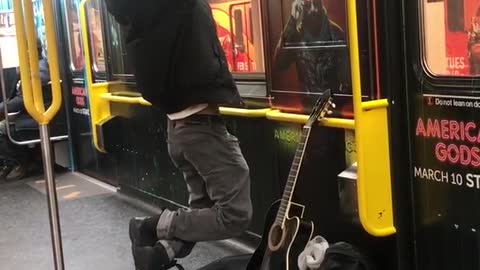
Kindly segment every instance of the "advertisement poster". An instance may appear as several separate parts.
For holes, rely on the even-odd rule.
[[[448,0],[444,2],[446,13],[445,11],[446,29],[446,50],[447,70],[448,74],[455,75],[469,75],[475,73],[473,68],[475,60],[476,42],[476,36],[479,30],[477,26],[476,17],[472,12],[475,8],[474,6],[480,2],[477,0]]]
[[[347,32],[346,10],[345,1],[331,0],[268,0],[269,12],[269,39],[270,53],[267,57],[272,66],[272,90],[300,93],[319,93],[329,89],[336,93],[346,93],[351,90],[347,87],[350,83],[349,58],[346,40]]]
[[[465,9],[465,25],[467,29],[467,49],[468,63],[470,67],[468,71],[470,75],[480,75],[480,0],[464,0],[465,2],[464,11]]]
[[[469,76],[480,75],[480,0],[424,0],[424,13],[423,18],[425,42],[425,52],[428,68],[436,75]],[[437,57],[442,54],[446,57]]]
[[[419,96],[417,100],[417,112],[414,121],[414,146],[415,152],[413,166],[414,184],[418,200],[416,205],[419,221],[425,224],[436,223],[442,220],[448,220],[457,224],[473,224],[480,216],[477,211],[470,213],[470,204],[474,201],[480,203],[480,98],[474,97],[430,95]],[[463,214],[466,210],[470,214]]]
[[[89,112],[87,101],[88,103],[88,95],[87,90],[83,87],[78,86],[74,86],[72,89],[73,107],[73,112],[76,114],[88,116],[90,115],[90,110]]]
[[[431,94],[418,94],[413,105],[415,109],[411,119],[412,147],[411,184],[413,193],[413,208],[416,236],[416,253],[418,269],[457,269],[457,265],[463,265],[465,269],[478,269],[478,250],[480,213],[477,208],[480,203],[480,97],[455,95],[453,91],[448,95]],[[403,182],[409,179],[398,179]]]

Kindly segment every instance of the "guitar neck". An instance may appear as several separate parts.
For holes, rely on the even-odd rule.
[[[310,134],[311,128],[306,126],[303,129],[299,144],[298,144],[287,181],[285,187],[277,215],[275,223],[283,226],[290,208],[294,191],[297,181],[301,166],[303,161],[304,155]]]

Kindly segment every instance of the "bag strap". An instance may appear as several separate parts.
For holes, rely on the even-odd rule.
[[[185,270],[185,269],[182,265],[178,264],[176,260],[173,260],[171,263],[165,266],[164,270],[167,270],[172,268],[175,267],[179,270]]]
[[[179,269],[177,270],[185,270],[185,268],[179,264],[174,265]]]

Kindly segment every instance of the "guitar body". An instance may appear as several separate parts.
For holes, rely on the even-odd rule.
[[[286,182],[284,192],[281,200],[273,204],[267,214],[265,228],[261,243],[253,255],[247,266],[246,270],[298,270],[298,257],[304,250],[306,246],[313,236],[314,226],[312,222],[305,222],[302,220],[305,207],[292,202],[294,192],[312,126],[317,122],[319,118],[323,118],[333,104],[330,90],[326,90],[317,101],[307,122],[304,127],[292,162],[292,166]]]
[[[307,244],[312,239],[314,227],[312,222],[304,222],[297,216],[287,218],[283,230],[279,227],[275,225],[276,214],[279,208],[280,202],[275,202],[270,208],[267,215],[265,229],[261,243],[251,258],[246,269],[249,270],[298,270],[298,258],[301,252],[303,252]],[[296,212],[303,209],[294,209],[298,207],[293,205],[291,212]]]

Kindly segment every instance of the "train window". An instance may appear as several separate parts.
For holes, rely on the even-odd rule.
[[[13,11],[11,10],[4,10],[0,9],[0,27],[3,29],[10,29],[15,25],[14,20]]]
[[[108,25],[109,29],[107,29],[109,40],[109,59],[110,57],[112,75],[116,78],[122,77],[123,78],[128,77],[132,77],[133,71],[133,66],[129,63],[126,51],[125,39],[123,38],[124,32],[121,27],[116,21],[112,15],[108,14]]]
[[[89,36],[92,50],[93,66],[94,71],[98,73],[102,73],[106,71],[105,61],[104,46],[104,40],[103,35],[102,24],[101,1],[97,0],[93,0],[93,1],[89,3],[87,7],[87,11],[89,31]]]
[[[15,28],[15,24],[13,15],[13,11],[10,6],[4,7],[0,6],[0,48],[2,59],[3,68],[5,69],[19,66],[18,49]]]
[[[217,27],[217,33],[228,61],[229,68],[232,73],[264,73],[264,57],[263,53],[261,21],[260,4],[260,0],[209,0],[212,11]]]
[[[337,0],[268,0],[269,12],[269,38],[268,42],[270,49],[269,61],[272,65],[272,92],[319,93],[329,89],[338,94],[351,94],[348,50],[346,38],[347,34],[346,2]]]
[[[423,18],[424,62],[427,70],[432,74],[436,76],[457,76],[466,77],[480,75],[480,2],[477,0],[423,0]]]
[[[65,10],[66,16],[68,23],[68,32],[67,30],[69,45],[70,63],[72,71],[79,71],[83,69],[84,65],[83,54],[81,44],[82,44],[81,35],[81,28],[79,16],[79,10],[78,10],[81,0],[65,0]]]

